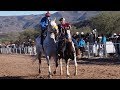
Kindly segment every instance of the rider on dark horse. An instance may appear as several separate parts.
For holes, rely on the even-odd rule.
[[[59,36],[59,40],[68,39],[68,36],[66,30],[70,30],[71,29],[71,25],[65,21],[65,18],[60,18],[59,22],[60,20],[60,24],[58,24],[59,33],[60,35]],[[74,44],[77,51],[78,51],[78,43],[77,42],[73,37],[72,40]],[[59,51],[60,47],[59,43],[60,44],[58,41],[58,53]]]
[[[46,32],[50,18],[50,13],[48,12],[44,15],[46,16],[42,18],[40,22],[41,32],[41,43],[43,47],[43,40],[45,39],[46,33]]]
[[[60,24],[58,24],[59,34],[60,32],[60,38],[67,38],[67,35],[66,30],[71,28],[70,24],[65,22],[65,18],[60,18],[59,22],[60,20]]]

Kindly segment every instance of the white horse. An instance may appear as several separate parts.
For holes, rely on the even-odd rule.
[[[56,19],[55,19],[51,21],[50,21],[48,25],[47,35],[44,41],[43,42],[43,46],[45,54],[47,61],[47,62],[49,69],[49,77],[51,77],[52,73],[51,74],[51,69],[50,60],[52,56],[55,62],[56,66],[54,73],[55,75],[58,66],[58,62],[57,51],[57,42],[55,38],[56,36],[54,35],[58,34],[58,27],[56,23],[55,22]]]
[[[58,32],[58,27],[55,21],[56,19],[53,20],[51,20],[48,25],[47,36],[46,36],[44,41],[43,42],[43,49],[42,47],[41,43],[40,45],[41,39],[39,36],[36,40],[37,44],[36,42],[37,57],[39,60],[39,73],[41,73],[40,67],[41,65],[41,57],[42,53],[44,53],[46,58],[49,69],[48,73],[49,71],[49,77],[53,76],[52,75],[51,70],[50,60],[52,56],[55,62],[56,66],[54,73],[55,75],[58,65],[57,59],[58,61],[57,54],[57,43],[55,38],[55,34],[59,33]]]

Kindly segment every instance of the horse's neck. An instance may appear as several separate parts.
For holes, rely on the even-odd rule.
[[[47,32],[47,38],[49,39],[53,39],[55,42],[55,34],[53,33]]]
[[[67,35],[68,33],[68,38],[71,39],[72,39],[70,30],[66,30]]]

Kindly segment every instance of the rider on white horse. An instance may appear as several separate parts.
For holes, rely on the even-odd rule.
[[[42,18],[40,22],[41,32],[41,43],[43,46],[43,41],[46,35],[46,33],[45,33],[47,29],[49,21],[50,21],[50,13],[48,12],[44,15],[46,16]]]

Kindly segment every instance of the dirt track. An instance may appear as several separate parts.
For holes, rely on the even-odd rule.
[[[41,76],[38,76],[38,60],[36,60],[33,64],[32,62],[34,59],[34,57],[23,55],[6,55],[0,54],[0,79],[44,79],[42,78],[47,79],[48,77],[47,78],[48,72],[48,67],[45,59],[42,60],[42,61],[41,72],[42,70]],[[71,75],[69,79],[120,79],[120,61],[110,60],[80,60],[78,63],[78,75],[76,76],[72,75],[74,74],[74,65],[72,61],[71,60],[70,69],[70,73]],[[62,65],[64,65],[63,68],[64,69],[63,76],[60,76],[60,68],[58,67],[57,73],[51,78],[56,79],[66,79],[65,64]],[[52,61],[53,65],[52,63],[52,72],[54,69],[54,62]]]

